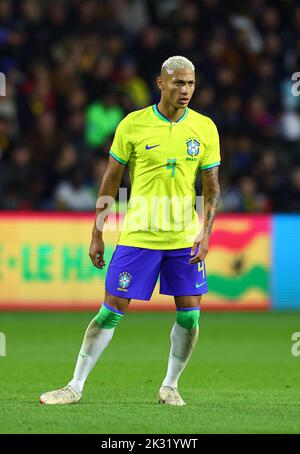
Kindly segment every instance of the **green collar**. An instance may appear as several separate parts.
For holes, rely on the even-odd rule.
[[[158,109],[157,105],[156,104],[151,106],[155,115],[161,120],[172,124],[173,122],[171,121],[161,113]],[[186,107],[184,114],[178,119],[176,123],[182,122],[186,117],[188,113],[188,108]]]

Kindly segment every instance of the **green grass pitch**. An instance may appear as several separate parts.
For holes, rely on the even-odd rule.
[[[71,377],[84,330],[94,314],[88,313],[0,313],[0,331],[6,335],[7,357],[0,357],[0,433],[85,433],[110,434],[123,433],[148,434],[255,433],[300,433],[300,358],[291,355],[292,333],[300,330],[300,313],[218,313],[202,312],[200,319],[200,333],[199,342],[191,360],[181,377],[180,392],[187,403],[187,407],[168,407],[157,403],[157,392],[165,372],[169,348],[169,336],[175,313],[128,313],[121,322],[110,345],[89,377],[82,400],[79,404],[68,406],[41,406],[38,401],[40,393],[63,386]]]

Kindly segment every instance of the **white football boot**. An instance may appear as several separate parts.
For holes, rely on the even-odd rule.
[[[182,406],[187,405],[186,404],[181,397],[178,392],[177,388],[170,387],[166,386],[162,386],[159,390],[158,397],[158,402],[164,404],[179,406]]]
[[[40,397],[40,403],[43,404],[53,405],[58,404],[74,404],[80,401],[82,394],[69,385],[67,385],[67,386],[61,389],[44,393]]]

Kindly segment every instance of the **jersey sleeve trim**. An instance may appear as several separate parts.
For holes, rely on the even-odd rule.
[[[124,165],[127,165],[127,162],[118,157],[115,153],[112,152],[112,150],[110,150],[109,153],[115,160]]]
[[[200,166],[200,170],[205,170],[213,167],[218,166],[220,165],[220,161],[218,161],[207,165],[205,165],[201,167]]]

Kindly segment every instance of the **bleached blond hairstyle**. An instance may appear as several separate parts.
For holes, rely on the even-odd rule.
[[[161,69],[161,73],[165,70],[169,75],[173,74],[175,70],[184,69],[189,69],[187,70],[195,71],[195,67],[192,62],[185,57],[181,56],[172,56],[163,62]]]

